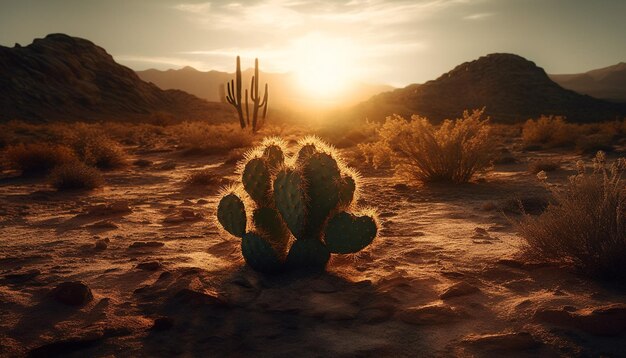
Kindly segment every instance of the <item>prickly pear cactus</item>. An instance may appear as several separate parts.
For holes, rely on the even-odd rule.
[[[309,137],[300,141],[293,155],[288,157],[285,143],[278,138],[266,138],[261,145],[247,155],[241,166],[242,185],[226,190],[218,206],[217,217],[220,224],[227,232],[242,239],[242,253],[247,264],[257,271],[271,273],[287,270],[324,271],[332,254],[353,254],[367,247],[377,238],[378,226],[373,210],[356,210],[355,202],[358,197],[358,174],[345,166],[331,147],[314,137]]]

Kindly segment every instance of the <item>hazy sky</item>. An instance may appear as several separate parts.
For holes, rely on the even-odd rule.
[[[313,71],[318,70],[383,83],[401,85],[433,79],[461,63],[494,52],[513,52],[534,61],[550,73],[567,73],[578,72],[626,61],[626,0],[381,0],[320,0],[316,1],[282,0],[239,1],[93,0],[0,0],[0,44],[11,47],[16,42],[25,45],[49,33],[60,32],[89,39],[103,47],[120,62],[134,69],[177,68],[188,65],[201,69],[233,70],[235,54],[241,54],[246,68],[258,55],[263,70],[284,72],[305,66]]]

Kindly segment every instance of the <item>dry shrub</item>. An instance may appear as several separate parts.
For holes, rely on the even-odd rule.
[[[77,124],[74,132],[68,135],[68,139],[72,144],[72,146],[82,161],[88,165],[103,169],[114,169],[122,167],[126,165],[126,154],[121,145],[104,134],[100,128],[84,124]]]
[[[183,122],[183,123],[167,128],[173,135],[177,137],[181,147],[187,154],[224,154],[236,148],[250,147],[254,141],[254,137],[251,132],[243,130],[236,124],[221,124],[217,125],[200,122]]]
[[[489,166],[493,156],[494,141],[489,138],[490,128],[487,120],[481,119],[484,110],[475,110],[470,113],[466,111],[461,119],[455,121],[447,120],[438,128],[432,126],[426,118],[414,116],[410,122],[399,116],[388,117],[386,121],[378,131],[379,140],[373,143],[360,145],[359,147],[371,163],[377,168],[387,162],[391,163],[399,176],[409,179],[415,179],[422,182],[448,182],[461,183],[469,181],[477,172],[485,169]]]
[[[529,173],[536,174],[542,171],[547,172],[555,171],[560,169],[561,165],[559,161],[546,159],[539,159],[529,163]]]
[[[576,140],[576,144],[575,146],[577,151],[584,154],[594,153],[599,151],[603,151],[608,152],[613,151],[612,140],[613,142],[613,135],[608,133],[602,132],[598,132],[598,133],[586,135],[580,137]]]
[[[198,170],[191,173],[187,178],[185,182],[189,185],[200,185],[204,186],[209,185],[218,185],[220,182],[220,178],[214,174],[214,172],[210,169],[201,169],[203,170]]]
[[[100,172],[95,168],[88,166],[81,162],[72,162],[56,167],[50,175],[50,183],[58,190],[87,190],[94,189],[101,186],[103,183],[103,179]]]
[[[5,157],[10,168],[21,170],[23,175],[31,175],[44,174],[49,172],[54,168],[60,165],[76,161],[78,161],[73,151],[69,148],[65,146],[47,143],[31,143],[29,144],[21,144],[9,146],[5,151]]]
[[[572,177],[562,190],[552,189],[554,198],[543,214],[537,217],[526,215],[518,226],[520,234],[526,241],[525,249],[532,257],[550,261],[569,263],[589,274],[607,278],[626,277],[626,243],[625,200],[624,183],[621,177],[625,162],[620,159],[609,168],[607,168],[604,152],[599,152],[594,161],[594,169],[592,173],[586,173],[582,162],[577,163],[580,173]],[[543,172],[538,175],[546,178]]]
[[[317,132],[318,136],[338,148],[349,148],[357,146],[359,144],[363,144],[371,142],[376,139],[377,130],[381,127],[378,123],[367,120],[364,122],[353,122],[337,125],[328,125]]]
[[[574,145],[578,136],[578,132],[574,126],[565,122],[564,118],[560,116],[542,116],[536,120],[530,119],[526,121],[522,129],[522,139],[526,147],[539,146],[549,148],[568,146]]]

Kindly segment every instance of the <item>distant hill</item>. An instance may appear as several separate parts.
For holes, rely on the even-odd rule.
[[[413,114],[420,114],[435,121],[459,117],[464,110],[486,107],[486,113],[496,121],[505,122],[521,121],[544,114],[566,115],[569,120],[581,122],[612,119],[618,116],[626,116],[626,106],[607,102],[564,89],[550,79],[543,69],[522,57],[512,54],[494,53],[460,65],[436,79],[420,85],[411,85],[404,88],[380,94],[354,107],[349,113],[349,117],[380,120],[391,114],[396,113],[407,117]]]
[[[295,75],[288,73],[266,73],[261,71],[261,84],[268,83],[270,94],[270,107],[275,108],[294,110],[316,107],[327,108],[342,106],[350,106],[365,100],[381,92],[392,90],[392,86],[363,83],[356,83],[349,86],[339,96],[323,99],[318,99],[307,94],[305,89],[301,88]],[[219,85],[224,85],[234,77],[234,73],[215,71],[200,71],[190,67],[185,67],[177,70],[172,69],[163,71],[152,69],[137,72],[140,78],[146,81],[151,82],[163,89],[179,89],[210,101],[220,101]],[[247,89],[253,72],[253,68],[242,71],[243,82]]]
[[[62,34],[51,34],[42,39],[35,39],[32,44],[24,47],[17,44],[12,48],[0,46],[0,121],[15,119],[40,121],[55,120],[95,120],[118,119],[124,120],[147,119],[156,113],[170,115],[178,119],[232,120],[234,114],[231,108],[221,103],[211,103],[179,90],[163,90],[152,84],[142,81],[133,70],[116,63],[104,49],[87,40]]]
[[[589,95],[598,98],[616,102],[626,102],[626,62],[621,62],[615,65],[599,69],[593,70],[580,74],[555,74],[549,75],[551,79],[563,87],[580,93]]]

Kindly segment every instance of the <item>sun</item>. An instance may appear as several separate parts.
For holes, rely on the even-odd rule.
[[[355,53],[354,46],[346,41],[317,33],[313,33],[300,38],[293,43],[291,54],[296,79],[304,95],[314,98],[330,100],[341,96],[349,84],[355,62]]]

